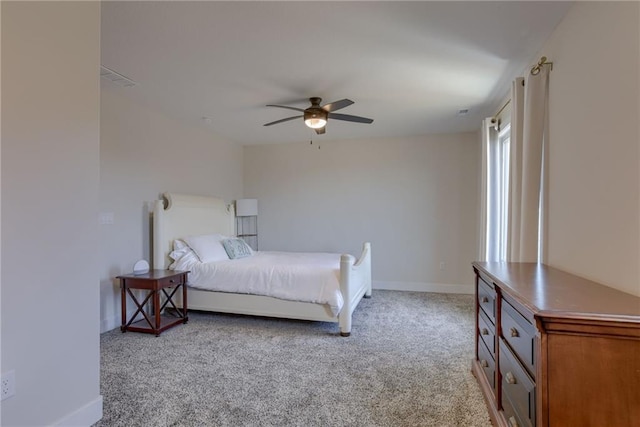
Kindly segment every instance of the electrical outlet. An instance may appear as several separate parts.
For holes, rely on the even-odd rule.
[[[440,270],[443,271],[446,269],[446,265],[444,261],[441,261],[439,267]]]
[[[114,213],[112,212],[103,212],[105,213],[100,213],[99,218],[99,223],[102,225],[113,225],[114,223]]]
[[[2,374],[0,384],[0,400],[4,400],[14,395],[15,393],[15,371],[12,370],[4,374]]]

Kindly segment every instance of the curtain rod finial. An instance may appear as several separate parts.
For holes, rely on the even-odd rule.
[[[551,71],[553,68],[553,62],[547,62],[547,58],[546,56],[542,56],[541,58],[535,66],[531,68],[531,74],[535,76],[539,74],[541,70],[541,68],[545,65],[549,65]]]

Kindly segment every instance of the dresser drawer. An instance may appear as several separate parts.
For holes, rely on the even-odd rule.
[[[503,299],[502,301],[501,322],[501,326],[502,336],[517,355],[531,376],[535,378],[535,353],[534,351],[535,327],[510,304]]]
[[[508,406],[511,406],[515,414],[518,426],[535,426],[535,385],[503,340],[500,340],[499,344],[500,356],[500,366],[502,397],[502,404],[506,414]],[[508,421],[510,417],[506,417]]]
[[[515,409],[511,403],[508,398],[503,396],[502,405],[503,415],[509,427],[523,427],[529,425],[520,419],[520,418]]]
[[[482,341],[478,341],[478,359],[479,363],[482,368],[487,379],[492,389],[495,389],[495,364],[494,357],[488,350]]]
[[[480,306],[484,311],[490,320],[495,323],[496,292],[492,285],[490,285],[484,281],[481,277],[478,277],[478,281],[477,294],[478,302]]]
[[[486,345],[492,355],[495,359],[495,328],[494,324],[490,321],[484,312],[481,309],[478,313],[478,333],[482,340]]]

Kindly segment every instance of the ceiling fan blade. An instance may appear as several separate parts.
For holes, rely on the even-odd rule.
[[[351,115],[340,114],[332,113],[328,113],[328,118],[338,120],[339,120],[362,123],[366,123],[368,124],[373,122],[373,119]]]
[[[344,99],[337,101],[327,104],[322,107],[325,111],[330,112],[338,110],[354,104],[354,101],[347,99]]]
[[[287,106],[277,105],[268,104],[267,107],[275,107],[288,109],[301,112],[304,112],[304,109],[299,109],[301,108]]]
[[[326,126],[321,128],[315,129],[315,130],[317,134],[324,134],[326,131]]]
[[[278,120],[276,121],[264,124],[263,126],[269,126],[280,123],[296,119],[302,118],[304,116],[300,115],[302,116],[296,116]]]

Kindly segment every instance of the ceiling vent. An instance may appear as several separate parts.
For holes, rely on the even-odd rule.
[[[126,87],[132,87],[138,84],[125,76],[114,71],[106,67],[102,66],[100,68],[100,77],[110,81],[121,86]]]
[[[459,109],[456,115],[459,116],[464,116],[468,115],[469,111],[469,108]]]

